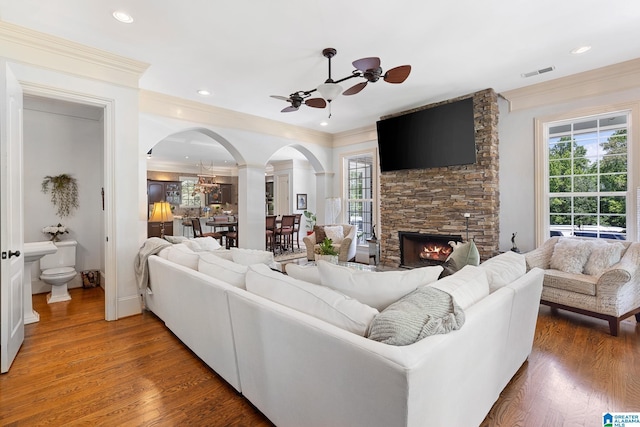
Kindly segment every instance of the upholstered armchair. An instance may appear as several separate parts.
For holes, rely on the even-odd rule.
[[[323,241],[326,235],[325,231],[325,227],[334,227],[341,226],[343,238],[339,243],[337,239],[333,239],[333,245],[339,253],[338,260],[344,262],[352,260],[355,258],[357,246],[356,232],[357,230],[355,226],[348,224],[339,224],[335,225],[314,226],[314,230],[313,233],[303,238],[303,242],[305,243],[307,252],[307,259],[312,261],[315,260],[315,255],[314,251],[321,241]]]
[[[525,254],[528,269],[538,267],[545,270],[541,303],[550,306],[602,319],[608,321],[611,335],[617,336],[621,320],[634,315],[640,323],[640,244],[626,241],[612,242],[601,240],[587,240],[575,238],[563,238],[553,237],[538,248]]]

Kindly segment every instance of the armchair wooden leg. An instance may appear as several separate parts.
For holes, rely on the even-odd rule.
[[[619,326],[620,320],[615,318],[609,320],[610,333],[611,335],[616,337],[618,336]]]

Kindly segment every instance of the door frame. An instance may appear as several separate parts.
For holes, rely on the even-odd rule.
[[[104,246],[105,283],[104,287],[105,295],[105,320],[113,321],[118,319],[117,309],[118,305],[116,262],[116,244],[115,221],[116,216],[114,198],[115,178],[114,174],[115,164],[114,100],[81,93],[66,91],[59,88],[54,88],[22,81],[19,81],[24,95],[31,95],[60,100],[102,108],[104,112],[103,117],[103,132],[104,174],[103,178],[104,192],[104,226],[103,235],[105,239]]]

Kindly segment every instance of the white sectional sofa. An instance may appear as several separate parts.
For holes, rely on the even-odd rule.
[[[432,335],[410,345],[396,346],[372,340],[318,317],[284,305],[250,291],[260,285],[261,276],[268,283],[287,282],[302,294],[322,286],[301,281],[258,266],[246,266],[246,286],[235,286],[193,269],[193,261],[186,262],[188,268],[162,253],[148,258],[150,281],[146,305],[199,357],[239,391],[277,426],[349,426],[478,426],[498,398],[500,393],[531,352],[543,279],[542,269],[527,271],[523,256],[514,253],[504,254],[468,271],[464,277],[482,277],[488,293],[464,309],[465,321],[461,328],[445,334]],[[313,309],[325,310],[325,299]],[[347,304],[359,304],[348,297],[344,297]],[[288,291],[279,295],[286,299],[291,295]],[[214,255],[197,253],[200,258]]]

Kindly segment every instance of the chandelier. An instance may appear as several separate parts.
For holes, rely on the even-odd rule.
[[[194,190],[192,196],[198,193],[204,194],[208,194],[219,190],[219,184],[217,183],[216,176],[212,173],[213,169],[213,161],[210,167],[205,166],[201,161],[199,165],[200,167],[200,173],[197,175],[198,179],[197,183],[194,186]],[[203,172],[203,170],[211,172],[207,174]]]

